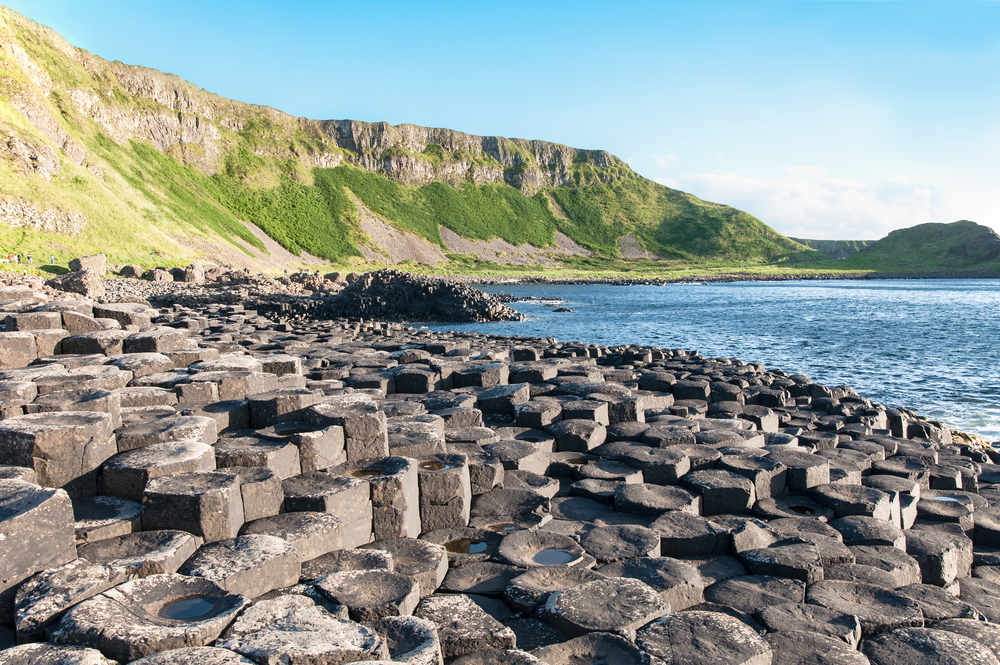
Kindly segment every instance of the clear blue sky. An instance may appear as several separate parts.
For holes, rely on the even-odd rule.
[[[785,234],[819,238],[879,238],[892,229],[930,221],[969,219],[1000,229],[1000,1],[629,2],[433,2],[243,1],[5,0],[8,6],[59,31],[72,43],[107,58],[169,71],[224,96],[318,119],[343,118],[445,127],[473,133],[551,140],[576,147],[605,149],[628,161],[640,174],[706,198],[746,209]]]

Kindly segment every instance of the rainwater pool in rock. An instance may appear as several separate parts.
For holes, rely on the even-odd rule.
[[[523,322],[435,325],[431,329],[542,337],[604,345],[640,344],[699,351],[703,356],[736,358],[792,373],[801,373],[822,384],[851,386],[864,396],[888,406],[904,406],[963,431],[1000,441],[1000,280],[858,280],[771,282],[653,286],[560,285],[486,286],[483,291],[554,299],[574,312],[554,312],[553,307],[537,301],[514,302],[512,306],[529,317]]]

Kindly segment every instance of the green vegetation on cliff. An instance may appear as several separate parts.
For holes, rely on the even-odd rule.
[[[788,238],[809,248],[818,250],[830,255],[833,259],[843,259],[863,250],[875,242],[867,240],[820,240],[793,238]]]
[[[358,201],[392,226],[443,247],[442,226],[472,241],[500,238],[514,245],[553,248],[559,231],[596,255],[566,260],[569,266],[622,265],[626,238],[632,261],[699,264],[752,264],[825,259],[824,255],[784,237],[747,213],[659,185],[636,174],[624,162],[601,150],[581,150],[542,141],[473,136],[450,130],[345,120],[317,121],[292,117],[276,110],[223,99],[168,74],[103,59],[69,45],[54,32],[0,6],[0,75],[0,240],[7,251],[54,253],[60,259],[85,252],[104,251],[113,262],[180,263],[205,255],[254,256],[267,265],[266,243],[257,237],[253,224],[293,255],[303,252],[334,262],[361,260],[360,246],[373,242],[361,231]]]
[[[928,223],[894,231],[841,263],[847,268],[891,271],[896,272],[982,269],[1000,271],[1000,236],[990,228],[965,220],[952,223]]]

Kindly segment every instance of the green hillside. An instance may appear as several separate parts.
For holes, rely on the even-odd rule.
[[[790,239],[812,249],[816,249],[825,253],[836,259],[843,259],[853,255],[863,250],[875,242],[866,240],[819,240],[795,238]]]
[[[348,121],[316,121],[289,116],[273,109],[222,99],[172,75],[102,59],[70,45],[54,32],[0,6],[0,114],[0,240],[4,251],[56,255],[58,261],[87,252],[104,251],[112,262],[179,263],[225,251],[266,259],[265,244],[244,223],[252,223],[288,251],[341,263],[360,256],[359,247],[372,242],[361,230],[356,199],[390,225],[443,246],[439,229],[444,226],[469,239],[501,238],[515,245],[554,246],[557,230],[602,257],[619,257],[619,239],[632,233],[642,249],[670,260],[763,263],[809,251],[744,212],[664,187],[640,176],[611,154],[538,141],[472,136],[448,130]]]
[[[894,231],[843,262],[845,268],[870,269],[907,272],[911,271],[966,270],[980,269],[1000,271],[1000,236],[990,228],[965,220],[952,223],[928,223]]]

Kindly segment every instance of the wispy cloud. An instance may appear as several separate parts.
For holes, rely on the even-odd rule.
[[[673,154],[661,154],[653,153],[651,156],[653,160],[659,167],[664,169],[669,168],[672,163],[676,161],[676,156]]]
[[[706,173],[682,176],[675,179],[657,178],[663,185],[691,192],[703,199],[728,204],[751,213],[785,235],[813,239],[879,239],[892,230],[932,221],[956,221],[945,217],[944,193],[941,188],[913,181],[903,176],[891,176],[877,182],[865,182],[854,178],[834,176],[819,166],[791,166],[784,169],[785,175],[774,180],[730,174]]]

